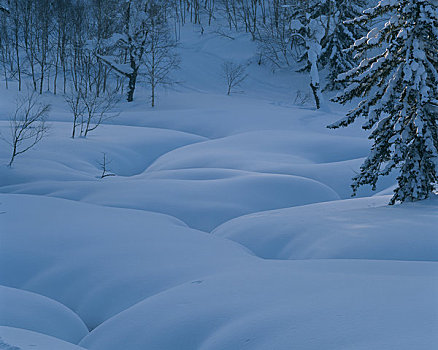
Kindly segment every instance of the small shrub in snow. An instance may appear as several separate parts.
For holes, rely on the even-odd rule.
[[[106,153],[103,153],[103,157],[102,161],[99,161],[98,164],[102,172],[100,176],[102,179],[106,177],[113,176],[115,176],[115,174],[111,172],[111,171],[108,167],[111,162],[106,155]]]
[[[297,105],[302,106],[306,105],[310,103],[312,99],[310,93],[302,91],[303,90],[297,90],[296,95],[294,100],[294,104]]]

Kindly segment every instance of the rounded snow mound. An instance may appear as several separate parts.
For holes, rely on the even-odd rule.
[[[23,329],[3,326],[0,326],[0,349],[5,350],[87,350],[82,347],[64,341],[51,336]]]
[[[422,262],[356,261],[342,260],[270,261],[264,260],[246,268],[236,267],[235,271],[196,280],[149,298],[107,321],[84,338],[80,345],[93,350],[146,349],[213,350],[236,349],[260,350],[273,349],[277,350],[304,349],[308,350],[337,349],[366,350],[370,349],[429,350],[438,343],[437,324],[435,306],[438,289],[434,278],[438,272],[436,263]]]
[[[253,173],[249,172],[235,171],[231,177],[229,172],[225,178],[223,170],[211,171],[207,173],[202,169],[193,171],[189,174],[193,178],[203,178],[207,176],[211,180],[197,181],[186,178],[187,173],[183,171],[173,175],[183,178],[147,179],[141,179],[131,182],[106,182],[87,195],[83,200],[89,202],[107,206],[126,207],[164,213],[178,218],[194,228],[209,232],[219,225],[233,218],[247,214],[260,211],[339,199],[335,191],[323,184],[314,180],[297,176]]]
[[[245,248],[231,241],[189,228],[179,220],[166,215],[141,211],[97,206],[54,198],[24,195],[0,195],[1,208],[4,212],[0,217],[0,225],[2,232],[2,242],[0,246],[0,266],[4,267],[0,279],[0,284],[31,291],[47,296],[62,303],[78,314],[91,330],[102,322],[145,298],[196,278],[234,268],[255,259]]]
[[[304,206],[256,213],[234,219],[216,228],[212,234],[233,240],[243,245],[260,257],[272,259],[323,259],[328,258],[351,259],[416,260],[438,261],[438,202],[437,198],[426,201],[402,205],[388,206],[390,196],[375,196],[373,197],[320,203]]]
[[[148,169],[149,171],[204,167],[232,168],[246,170],[262,169],[268,165],[278,163],[279,168],[283,163],[328,163],[360,158],[364,157],[367,153],[369,145],[367,139],[356,137],[330,135],[314,132],[283,130],[261,130],[241,133],[217,139],[197,143],[178,148],[165,154],[155,161]]]
[[[93,182],[35,182],[7,189],[14,193],[21,193],[47,195],[113,207],[137,209],[171,215],[187,223],[190,227],[209,232],[219,225],[229,220],[249,213],[339,199],[338,195],[334,190],[318,181],[298,176],[254,173],[245,171],[236,171],[226,173],[220,169],[207,171],[194,169],[187,178],[187,171],[174,172],[172,179],[167,171],[164,178],[157,178],[133,177],[128,182],[125,178],[115,177]],[[198,178],[210,179],[203,181],[194,181]]]
[[[49,335],[73,343],[77,343],[88,333],[88,329],[79,317],[73,312],[65,306],[47,297],[26,291],[8,287],[0,286],[0,298],[1,302],[0,309],[0,325],[26,329]]]
[[[114,125],[103,125],[85,138],[78,137],[74,139],[70,138],[71,127],[70,123],[60,122],[51,122],[51,133],[43,139],[36,148],[17,157],[12,169],[2,166],[9,161],[10,151],[8,147],[0,147],[0,175],[2,187],[27,183],[37,181],[96,181],[102,172],[101,165],[105,153],[108,171],[119,176],[130,176],[141,173],[158,158],[162,155],[176,148],[190,144],[206,140],[206,138],[184,132],[155,128]],[[8,123],[0,120],[0,134],[9,135]]]
[[[350,185],[355,169],[359,168],[363,157],[367,154],[369,145],[367,140],[363,138],[347,136],[331,135],[300,130],[264,130],[241,133],[213,140],[206,141],[181,147],[165,154],[155,161],[145,172],[144,176],[158,177],[163,171],[187,169],[210,168],[234,169],[254,172],[293,175],[309,178],[322,183],[335,190],[344,199],[351,194]],[[384,182],[391,186],[393,180],[389,180]],[[365,195],[371,191],[360,191]]]

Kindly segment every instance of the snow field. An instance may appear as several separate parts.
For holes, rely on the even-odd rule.
[[[10,301],[0,317],[0,348],[50,350],[138,350],[315,349],[351,349],[430,350],[438,343],[437,268],[438,246],[436,232],[438,213],[437,199],[395,207],[386,206],[395,177],[380,182],[377,195],[365,188],[356,199],[349,199],[351,179],[368,153],[370,144],[360,127],[331,131],[325,126],[339,119],[346,110],[330,104],[330,110],[316,112],[307,106],[292,106],[295,91],[308,88],[308,77],[286,71],[275,75],[254,61],[254,45],[244,34],[231,41],[206,32],[203,36],[187,25],[181,50],[183,58],[177,86],[161,92],[155,111],[145,105],[149,91],[139,86],[134,104],[121,103],[120,115],[97,129],[86,138],[70,139],[70,117],[62,97],[46,94],[42,97],[52,104],[51,133],[34,149],[16,159],[13,169],[5,168],[10,153],[5,143],[0,145],[0,284],[0,298]],[[249,76],[240,93],[227,97],[220,76],[220,65],[229,58],[248,63]],[[0,89],[0,131],[6,136],[8,112],[12,111],[16,91]],[[103,151],[111,161],[108,169],[118,176],[99,179]]]
[[[306,260],[302,261],[260,261],[252,265],[187,283],[154,296],[139,303],[102,324],[81,341],[80,345],[93,350],[115,350],[122,347],[134,350],[144,349],[144,343],[152,349],[200,349],[204,350],[223,349],[315,349],[427,349],[438,342],[436,313],[429,303],[438,293],[437,285],[433,279],[438,271],[435,263],[352,260]]]
[[[2,253],[0,257],[0,265],[10,267],[2,270],[2,284],[35,292],[59,301],[77,313],[91,329],[128,307],[143,299],[184,282],[238,266],[254,259],[243,247],[233,242],[192,229],[173,217],[144,211],[104,207],[42,196],[16,195],[0,195],[2,206],[6,212],[0,216],[0,224],[7,231],[2,234]],[[34,239],[28,240],[30,233]],[[19,219],[26,216],[26,220]]]

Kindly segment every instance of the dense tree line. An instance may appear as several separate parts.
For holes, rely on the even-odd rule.
[[[179,60],[175,50],[180,28],[188,22],[199,25],[203,33],[205,26],[214,25],[221,31],[247,31],[258,44],[260,52],[260,60],[278,68],[294,66],[311,72],[312,87],[318,108],[320,96],[319,69],[326,67],[331,69],[326,87],[332,89],[340,86],[335,80],[338,73],[352,67],[354,60],[351,54],[341,51],[353,43],[361,33],[361,28],[345,25],[344,21],[353,19],[360,10],[363,0],[323,0],[141,0],[9,0],[2,8],[8,11],[0,20],[0,55],[2,71],[6,87],[11,79],[18,81],[18,89],[21,90],[24,77],[29,77],[34,89],[40,93],[46,90],[55,93],[66,93],[70,89],[86,91],[92,89],[99,95],[114,87],[126,94],[127,101],[132,101],[139,74],[144,75],[151,90],[151,105],[155,104],[156,86],[170,82],[169,73],[178,66]],[[115,86],[108,86],[112,81],[116,81]],[[107,79],[113,75],[116,79]]]
[[[41,94],[45,91],[67,94],[71,89],[83,92],[92,91],[98,96],[116,88],[126,94],[128,101],[132,101],[139,71],[146,76],[152,87],[152,101],[154,98],[156,84],[165,83],[168,73],[177,66],[178,61],[173,48],[177,45],[171,29],[175,15],[172,11],[171,1],[137,0],[121,1],[113,0],[10,0],[4,7],[8,12],[0,17],[0,57],[4,80],[7,88],[9,80],[16,80],[21,91],[24,77],[29,78],[34,90]]]

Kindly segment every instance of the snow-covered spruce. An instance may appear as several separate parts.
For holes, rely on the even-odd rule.
[[[438,113],[437,99],[438,93],[438,8],[436,2],[421,0],[381,0],[377,6],[364,11],[364,15],[355,19],[355,22],[368,23],[383,16],[390,17],[382,28],[373,28],[367,36],[355,42],[353,48],[363,59],[359,66],[340,76],[340,82],[348,85],[344,92],[333,100],[344,104],[356,97],[364,98],[356,108],[350,111],[345,118],[328,127],[335,128],[351,124],[359,117],[365,117],[364,129],[373,129],[370,137],[374,142],[371,152],[361,167],[361,171],[354,179],[352,187],[355,193],[359,186],[369,184],[375,187],[379,177],[387,175],[395,169],[399,169],[398,184],[390,203],[425,199],[435,190],[438,179],[438,127],[437,123]],[[379,49],[384,47],[378,55],[364,55]]]
[[[327,82],[325,89],[333,90],[345,87],[337,81],[338,75],[353,68],[357,62],[353,55],[352,51],[347,50],[356,40],[366,34],[366,30],[364,25],[360,23],[352,24],[350,21],[359,16],[364,8],[365,4],[365,0],[330,0],[326,2],[325,11],[329,19],[327,22],[327,32],[321,43],[322,49],[320,56],[320,65],[328,70]]]

